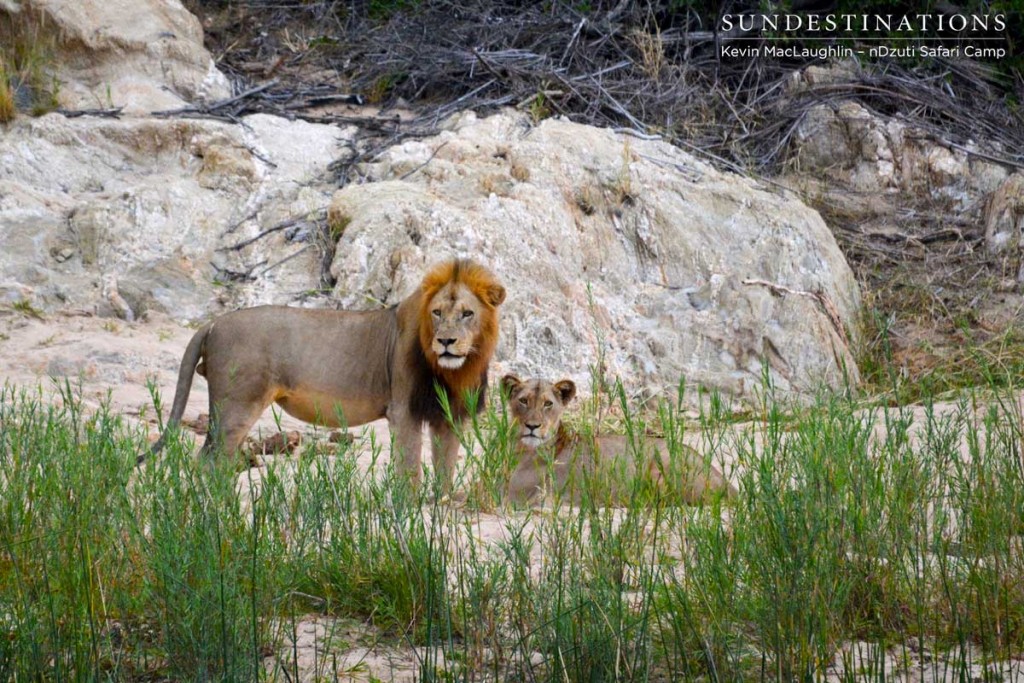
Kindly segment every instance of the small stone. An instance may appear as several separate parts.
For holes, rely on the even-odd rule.
[[[354,437],[349,432],[336,430],[331,432],[328,438],[328,443],[351,445],[354,441]]]
[[[69,247],[64,247],[66,248],[61,249],[56,253],[55,258],[60,264],[68,260],[75,254],[75,250]]]

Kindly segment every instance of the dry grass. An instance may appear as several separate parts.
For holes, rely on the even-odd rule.
[[[519,182],[527,182],[530,177],[530,171],[528,167],[515,161],[511,166],[510,173],[513,179]]]
[[[591,185],[585,185],[576,189],[574,196],[574,200],[579,209],[587,216],[595,215],[602,203],[600,190]]]
[[[628,137],[623,144],[619,171],[609,188],[612,194],[612,200],[616,206],[632,205],[636,196],[636,191],[632,182],[631,163],[635,160]]]
[[[510,179],[502,174],[495,173],[491,173],[482,176],[478,182],[481,193],[488,196],[493,194],[499,197],[508,197],[512,189],[512,183]]]
[[[10,122],[20,110],[35,116],[42,115],[57,108],[60,85],[54,74],[56,46],[56,38],[43,19],[27,10],[15,14],[0,15],[0,122]]]
[[[15,117],[17,112],[14,92],[5,59],[0,55],[0,123],[10,123]]]
[[[634,47],[639,54],[643,72],[651,81],[656,82],[660,81],[667,64],[665,49],[660,30],[656,25],[650,33],[647,29],[635,28],[629,34],[629,38]]]

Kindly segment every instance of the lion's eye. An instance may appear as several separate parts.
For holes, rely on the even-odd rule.
[[[529,403],[528,402],[526,398],[519,398],[518,401],[519,404],[525,406]]]
[[[474,313],[472,310],[464,310],[462,314],[462,318],[467,319],[473,317]]]
[[[549,400],[547,400],[546,402],[545,400],[544,406],[545,408],[549,408],[553,406],[553,402]]]
[[[432,311],[432,315],[436,317],[441,317],[441,310],[439,309],[435,309]]]

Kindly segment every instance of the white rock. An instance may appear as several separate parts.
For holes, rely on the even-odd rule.
[[[796,130],[796,150],[800,170],[804,172],[824,172],[828,178],[859,192],[911,192],[921,196],[954,201],[961,210],[967,209],[998,187],[1008,174],[1005,168],[971,155],[964,148],[951,146],[935,140],[934,136],[895,120],[883,117],[852,101],[845,101],[834,105],[823,104],[810,108]]]
[[[62,106],[69,108],[123,107],[126,114],[145,114],[155,110],[180,107],[195,100],[215,100],[231,96],[230,83],[216,68],[210,55],[204,47],[201,23],[176,0],[23,0],[21,9],[40,19],[43,27],[57,37],[57,76],[61,83],[59,98]],[[0,11],[12,12],[10,7],[0,5]]]
[[[0,280],[31,288],[33,304],[46,309],[65,306],[96,310],[105,315],[125,314],[103,291],[103,276],[115,277],[119,294],[137,316],[154,307],[184,322],[205,318],[221,302],[232,305],[291,300],[295,292],[315,288],[319,283],[319,256],[313,248],[269,273],[237,288],[230,294],[213,286],[216,276],[211,261],[224,270],[243,271],[262,261],[266,267],[309,244],[290,244],[283,232],[275,233],[238,252],[222,250],[286,219],[310,215],[326,206],[332,187],[321,178],[329,163],[345,153],[342,143],[349,133],[336,128],[263,116],[248,117],[243,126],[200,120],[66,118],[55,113],[36,119],[18,118],[0,139]]]
[[[333,198],[329,218],[346,226],[331,267],[338,299],[344,307],[368,308],[402,299],[430,264],[452,255],[471,256],[489,264],[509,287],[498,354],[499,370],[512,369],[525,375],[569,376],[588,384],[589,368],[598,367],[642,393],[673,392],[680,378],[747,396],[759,385],[764,361],[778,389],[807,392],[822,384],[839,384],[844,364],[854,381],[858,375],[848,347],[812,293],[819,292],[833,305],[843,326],[851,327],[860,301],[856,283],[832,236],[818,214],[795,199],[780,197],[744,178],[718,172],[669,144],[632,139],[607,130],[551,119],[534,128],[523,115],[502,114],[479,120],[469,115],[452,123],[450,132],[388,150],[364,169],[370,182],[342,189]],[[759,280],[799,292],[778,296],[763,284],[744,284],[744,280]]]
[[[1024,174],[1018,173],[1008,177],[989,197],[984,212],[986,246],[991,253],[1000,253],[1011,247],[1019,250],[1022,246],[1022,233],[1024,233]]]

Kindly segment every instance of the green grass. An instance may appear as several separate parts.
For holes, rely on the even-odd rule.
[[[729,407],[715,396],[697,423],[683,423],[679,405],[663,404],[650,426],[618,396],[623,431],[700,434],[707,459],[738,462],[739,499],[700,507],[667,507],[638,487],[625,509],[601,508],[601,491],[590,491],[579,506],[501,512],[500,489],[512,466],[508,420],[499,404],[490,405],[462,438],[483,444],[485,455],[467,459],[460,477],[469,499],[461,508],[438,502],[431,485],[414,494],[380,461],[364,472],[342,446],[312,443],[289,464],[265,468],[251,494],[241,493],[231,458],[198,464],[189,439],[172,438],[165,453],[135,470],[143,438],[108,409],[87,412],[67,384],[56,401],[43,399],[42,390],[0,390],[0,680],[297,680],[301,672],[286,638],[309,613],[358,619],[390,648],[419,648],[421,680],[645,681],[650,680],[822,680],[833,663],[846,664],[841,680],[884,680],[883,652],[952,681],[969,675],[968,658],[995,667],[991,680],[1024,650],[1024,470],[1021,458],[1022,418],[1008,391],[995,386],[977,406],[969,396],[951,409],[861,408],[850,399],[829,396],[800,411],[787,410],[766,386],[757,421],[741,426],[725,418]],[[337,660],[325,650],[316,664],[323,679],[337,675]],[[475,531],[480,521],[504,526],[499,538],[485,543]],[[927,658],[912,656],[922,644],[933,653]]]

